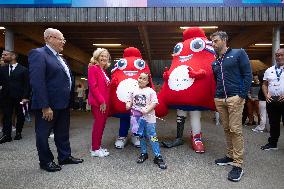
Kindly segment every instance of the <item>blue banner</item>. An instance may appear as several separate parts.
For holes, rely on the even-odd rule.
[[[224,6],[222,7],[239,6],[283,6],[284,0],[197,0],[169,0],[148,0],[148,7],[193,7],[200,6],[204,7],[204,6],[209,7]]]
[[[221,7],[240,6],[284,6],[284,0],[0,0],[0,7],[194,7],[198,6],[207,7],[218,7],[223,6]]]

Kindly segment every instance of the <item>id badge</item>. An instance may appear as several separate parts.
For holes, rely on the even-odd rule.
[[[280,86],[280,82],[275,82],[274,81],[273,86],[277,87]]]

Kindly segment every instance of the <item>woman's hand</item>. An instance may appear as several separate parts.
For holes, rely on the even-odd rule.
[[[105,113],[106,109],[106,104],[104,103],[100,105],[100,111],[103,113]]]

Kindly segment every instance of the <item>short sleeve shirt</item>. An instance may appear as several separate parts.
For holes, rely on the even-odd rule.
[[[150,104],[154,103],[158,103],[158,101],[156,93],[152,88],[148,87],[142,89],[140,88],[132,92],[131,97],[133,105],[132,108],[140,111],[144,109],[145,111]],[[151,123],[156,123],[155,110],[151,110],[147,115],[143,115],[142,118],[146,120],[146,122]]]
[[[275,66],[272,66],[265,71],[263,79],[264,80],[268,82],[268,93],[272,96],[280,96],[284,95],[284,66],[282,66],[279,68],[277,68],[277,70],[279,74],[282,68],[282,73],[279,78],[279,81],[276,73],[276,69]]]

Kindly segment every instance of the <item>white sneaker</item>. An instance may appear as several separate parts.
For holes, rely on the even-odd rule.
[[[127,142],[127,137],[118,137],[115,143],[115,148],[119,149],[123,149],[125,146]]]
[[[108,152],[108,150],[104,148],[100,147],[99,151],[100,150],[101,150],[105,152]],[[94,150],[90,149],[90,153],[94,152],[92,151]]]
[[[106,152],[107,152],[109,151],[105,148],[100,147],[100,150],[102,150]]]
[[[257,132],[263,132],[264,130],[265,129],[260,129],[258,125],[257,128],[256,126],[253,130],[252,128],[252,131]]]
[[[16,127],[14,126],[12,126],[12,132],[15,132],[16,131]]]
[[[131,140],[132,143],[135,147],[140,148],[140,140],[139,136],[132,135]]]
[[[109,155],[109,152],[104,150],[100,148],[99,150],[92,151],[91,149],[91,156],[94,157],[105,157]]]

